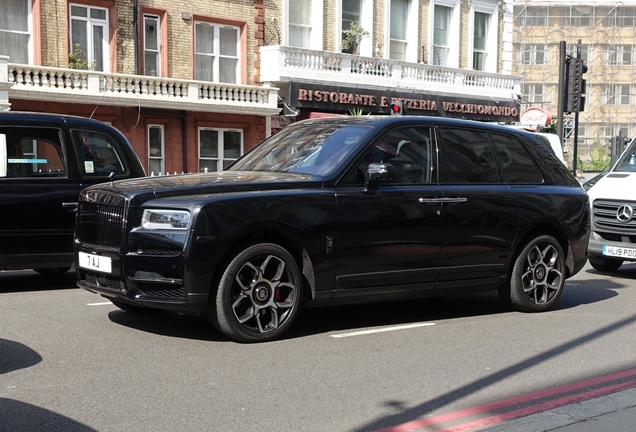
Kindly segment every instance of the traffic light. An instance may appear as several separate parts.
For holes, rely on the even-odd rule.
[[[570,57],[566,61],[566,95],[565,112],[579,112],[584,111],[586,87],[586,81],[583,77],[583,75],[588,69],[583,59]]]
[[[390,106],[390,112],[392,116],[395,115],[401,115],[405,114],[404,110],[404,106],[403,102],[398,100],[393,100]]]

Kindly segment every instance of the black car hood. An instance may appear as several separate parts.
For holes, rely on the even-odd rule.
[[[323,178],[311,175],[269,172],[235,171],[221,171],[223,172],[202,173],[148,177],[123,180],[88,187],[85,191],[105,190],[128,197],[138,197],[143,196],[147,199],[188,195],[212,193],[283,189],[294,188],[300,183],[306,184],[313,181],[321,183]]]

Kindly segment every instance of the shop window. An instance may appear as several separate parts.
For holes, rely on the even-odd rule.
[[[244,146],[243,141],[243,134],[241,130],[200,128],[199,131],[199,171],[204,172],[222,171],[226,168],[242,155]]]

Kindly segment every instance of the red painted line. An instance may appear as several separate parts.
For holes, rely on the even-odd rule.
[[[593,378],[582,381],[535,392],[491,403],[441,415],[435,416],[377,430],[374,432],[407,432],[416,429],[421,428],[475,415],[494,410],[542,398],[553,396],[587,387],[593,386],[620,379],[636,376],[636,368],[624,371]]]
[[[436,430],[435,432],[468,432],[480,428],[501,423],[534,414],[574,403],[580,402],[609,394],[636,387],[636,380],[630,381],[565,397],[520,409],[492,416],[450,427]]]

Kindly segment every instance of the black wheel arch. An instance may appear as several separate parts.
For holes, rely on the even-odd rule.
[[[566,279],[570,277],[574,270],[574,263],[572,247],[565,230],[557,225],[547,222],[543,222],[534,226],[525,233],[516,243],[513,255],[510,258],[508,266],[508,278],[510,278],[515,261],[525,246],[533,239],[543,235],[549,235],[555,238],[559,243],[562,249],[566,255],[565,260],[567,272]]]

